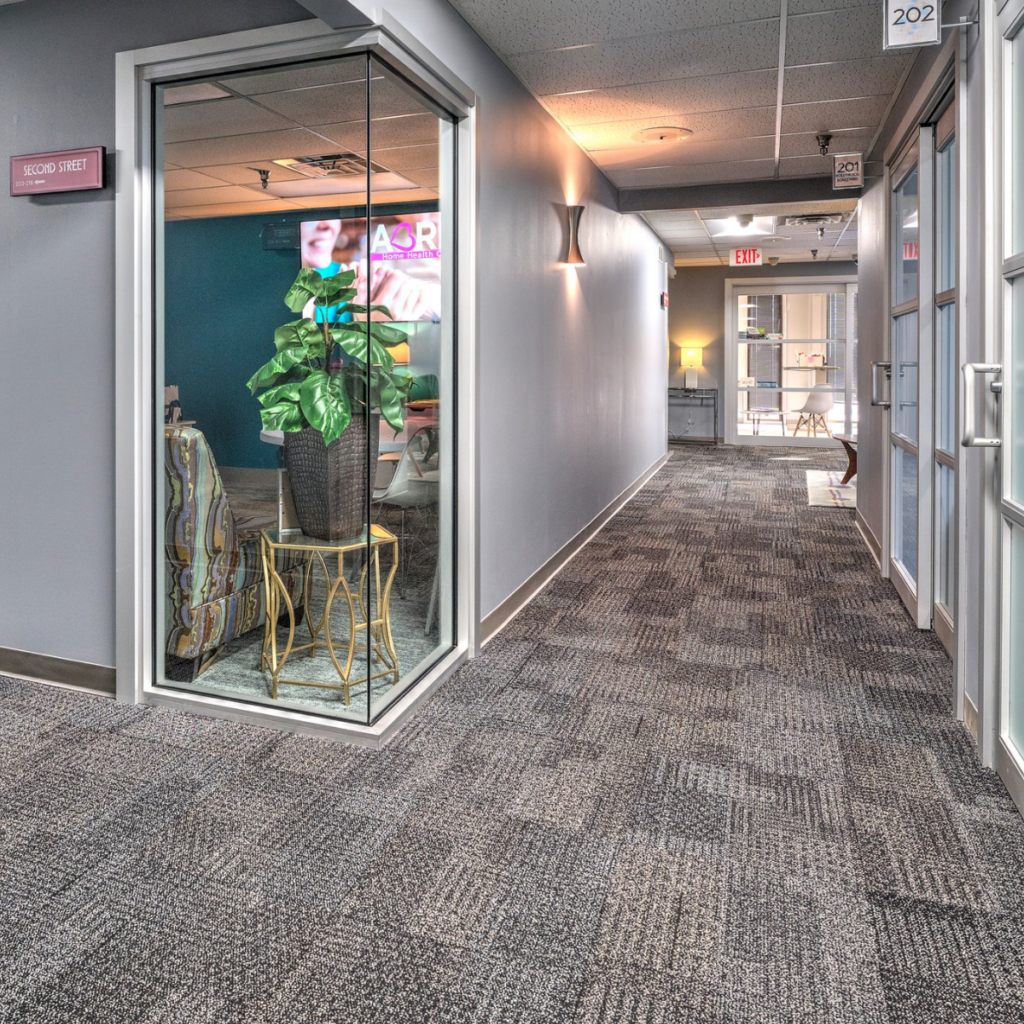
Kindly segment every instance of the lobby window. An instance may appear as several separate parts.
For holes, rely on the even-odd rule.
[[[453,309],[454,130],[452,118],[374,55],[356,55],[162,85],[156,91],[156,328],[155,521],[155,676],[157,684],[220,698],[370,724],[453,647],[455,584],[455,339]]]

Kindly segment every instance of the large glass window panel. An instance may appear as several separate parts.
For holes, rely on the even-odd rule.
[[[1017,170],[1024,165],[1024,31],[1018,31],[1011,41],[1012,86],[1009,97],[1011,126],[1010,134],[1012,149],[1012,167]],[[1011,237],[1011,252],[1003,254],[1008,255],[1024,252],[1024,179],[1019,172],[1010,175]]]
[[[1010,449],[1008,460],[1010,472],[1010,496],[1015,503],[1024,505],[1024,276],[1018,276],[1012,280],[1012,317],[1011,328],[1013,335],[1010,350],[1009,372],[1010,376],[1012,421],[1005,433]]]
[[[936,464],[936,564],[935,603],[947,607],[952,618],[955,610],[956,578],[955,494],[956,475],[953,469],[941,464]]]
[[[918,506],[917,497],[918,489],[917,460],[914,455],[897,446],[893,446],[892,527],[892,549],[894,558],[900,563],[910,579],[917,582],[917,524]]]
[[[1008,726],[1009,738],[1018,752],[1024,756],[1024,530],[1015,525],[1008,527],[1010,548],[1009,563],[1010,579],[1008,589],[1008,606],[1005,610],[1005,619],[1003,627],[1008,633],[1009,663],[1004,670],[1008,684],[1009,714]]]
[[[951,137],[936,155],[936,291],[940,293],[956,287],[956,196],[955,192],[956,170],[956,151],[955,138]]]
[[[918,432],[918,317],[915,311],[896,318],[893,375],[894,431],[916,443]]]
[[[155,156],[163,172],[157,183],[157,394],[165,397],[156,429],[157,683],[218,696],[367,723],[453,644],[453,481],[454,338],[442,301],[443,218],[452,198],[454,135],[451,122],[395,74],[362,54],[157,89]]]
[[[935,413],[936,447],[950,454],[955,453],[957,378],[956,355],[956,303],[950,303],[936,310],[936,400]]]
[[[893,276],[894,296],[894,306],[918,298],[919,241],[920,235],[919,220],[918,171],[916,165],[893,194],[893,235],[895,247],[894,254],[895,263]]]

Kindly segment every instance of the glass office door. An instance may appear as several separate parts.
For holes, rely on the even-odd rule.
[[[922,329],[922,290],[922,267],[930,268],[930,237],[922,229],[922,192],[927,196],[931,177],[930,152],[926,151],[924,162],[918,139],[903,155],[892,176],[891,333],[889,564],[892,581],[919,628],[931,626],[931,520],[923,511],[930,508],[931,475],[921,471],[922,453],[929,453],[931,393],[923,384],[931,381],[928,336]]]
[[[957,502],[958,446],[956,442],[958,341],[957,322],[958,298],[957,165],[957,140],[955,128],[955,106],[952,90],[934,128],[935,168],[935,276],[933,317],[935,388],[934,400],[935,438],[933,458],[934,522],[934,556],[933,619],[934,627],[950,656],[954,656],[957,595],[957,565],[958,509]]]

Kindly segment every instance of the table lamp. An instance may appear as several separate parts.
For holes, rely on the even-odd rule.
[[[691,389],[696,389],[698,386],[698,370],[702,365],[702,349],[698,348],[683,348],[681,354],[681,365],[685,370],[685,387]]]

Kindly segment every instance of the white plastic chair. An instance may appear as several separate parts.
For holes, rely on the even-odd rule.
[[[834,407],[834,395],[830,385],[817,385],[809,393],[803,406],[797,410],[799,418],[793,434],[794,437],[805,424],[807,429],[807,436],[810,437],[812,429],[816,438],[819,429],[823,429],[830,438],[832,436],[827,422],[827,415]]]

